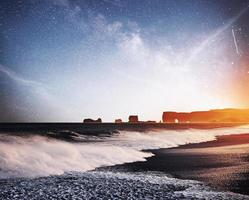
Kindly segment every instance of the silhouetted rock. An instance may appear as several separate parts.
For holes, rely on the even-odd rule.
[[[138,120],[138,116],[136,115],[133,115],[129,116],[129,123],[138,123],[139,121]]]
[[[122,123],[122,119],[115,119],[115,123]]]
[[[83,122],[84,123],[102,123],[102,122],[101,118],[99,118],[96,120],[90,119],[92,118],[86,118],[88,119],[84,119]]]
[[[163,122],[172,123],[178,123],[176,122],[182,123],[186,123],[190,122],[193,123],[214,122],[249,122],[249,109],[215,109],[217,110],[203,111],[197,111],[188,113],[186,112],[164,112],[162,118]]]

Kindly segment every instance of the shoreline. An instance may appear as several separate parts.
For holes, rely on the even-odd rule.
[[[249,195],[248,186],[249,188],[249,132],[248,134],[230,135],[220,136],[216,137],[216,140],[194,144],[188,144],[168,149],[146,150],[144,151],[153,153],[155,155],[142,162],[137,162],[118,165],[111,167],[103,167],[106,169],[128,172],[143,172],[147,171],[158,172],[162,172],[176,178],[195,180],[203,182],[217,190],[225,191],[229,191],[246,195]]]
[[[119,130],[122,131],[134,131],[145,132],[151,130],[172,130],[191,129],[189,128],[198,129],[203,129],[222,128],[235,127],[240,126],[249,125],[249,122],[233,123],[193,123],[54,123],[0,123],[0,132],[21,132],[38,131],[42,132],[47,131],[55,131],[68,130],[91,135],[95,131],[101,131],[110,132]]]

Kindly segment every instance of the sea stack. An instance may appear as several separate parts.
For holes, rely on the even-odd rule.
[[[102,119],[100,118],[99,118],[96,120],[90,119],[92,118],[86,118],[88,119],[85,119],[84,118],[83,123],[102,123]]]
[[[115,123],[122,123],[122,119],[115,119]]]
[[[139,121],[138,120],[138,116],[136,115],[130,115],[129,118],[129,123],[138,123]]]

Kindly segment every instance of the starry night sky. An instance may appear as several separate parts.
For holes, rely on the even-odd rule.
[[[105,121],[112,121],[116,118],[127,120],[128,114],[138,114],[141,120],[160,120],[162,112],[167,110],[186,111],[230,107],[249,107],[249,0],[95,0],[10,0],[0,2],[0,122],[9,122],[79,121],[87,117],[95,118],[100,117]]]

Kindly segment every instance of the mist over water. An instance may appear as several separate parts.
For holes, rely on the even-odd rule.
[[[144,160],[144,158],[153,155],[149,153],[144,153],[131,148],[109,145],[103,145],[99,143],[91,143],[77,144],[48,138],[39,136],[33,136],[29,138],[16,137],[4,135],[8,138],[8,142],[0,142],[0,160],[1,166],[0,177],[4,178],[20,176],[29,177],[53,175],[57,175],[62,174],[67,171],[85,171],[95,169],[96,167],[113,165],[140,160]]]
[[[60,175],[66,172],[70,172],[74,171],[83,172],[95,169],[102,166],[110,166],[130,162],[141,161],[145,161],[147,157],[153,156],[153,154],[148,152],[143,152],[140,150],[163,148],[168,148],[189,143],[196,143],[214,140],[215,136],[224,135],[249,133],[249,126],[239,126],[241,127],[223,128],[200,130],[196,129],[178,130],[158,130],[143,132],[122,131],[109,137],[101,138],[94,137],[90,140],[83,136],[79,136],[78,140],[83,142],[70,142],[44,136],[32,135],[28,137],[19,136],[15,136],[8,134],[2,134],[0,137],[0,178],[21,177],[33,177],[55,175]]]

